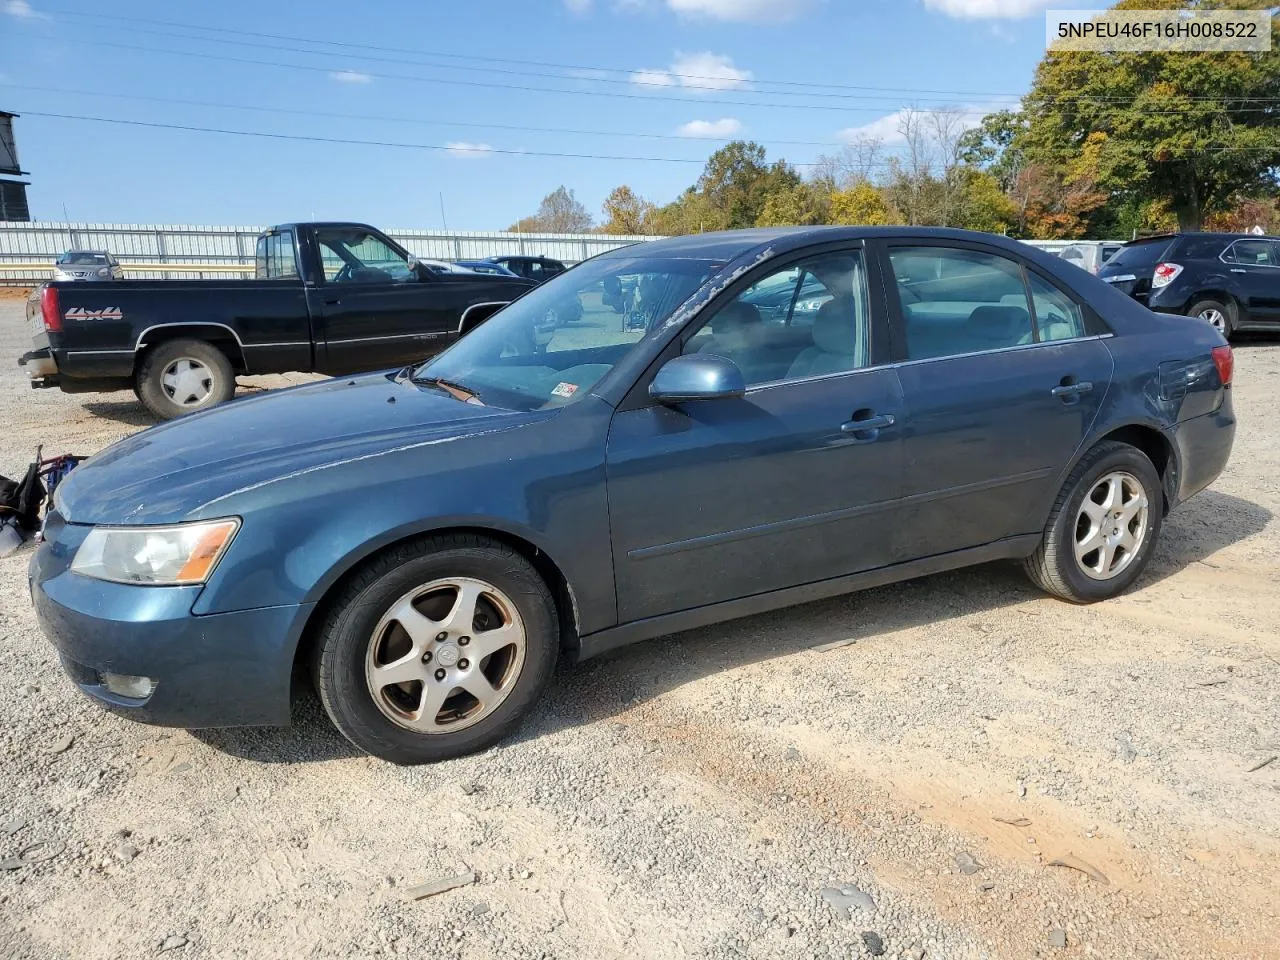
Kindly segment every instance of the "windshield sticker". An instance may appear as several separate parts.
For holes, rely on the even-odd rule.
[[[578,385],[561,381],[551,392],[553,396],[564,398],[572,397],[578,389]]]

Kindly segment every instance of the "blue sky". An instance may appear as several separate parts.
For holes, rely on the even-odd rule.
[[[542,196],[563,182],[598,216],[601,200],[621,182],[656,202],[667,202],[695,179],[707,155],[729,137],[756,139],[775,157],[806,165],[858,131],[881,135],[893,151],[897,112],[905,106],[956,106],[974,117],[1025,92],[1044,48],[1046,0],[399,0],[179,3],[150,0],[0,0],[0,109],[26,114],[15,123],[20,159],[31,175],[30,204],[35,218],[125,222],[261,224],[314,217],[359,219],[388,227],[441,228],[441,193],[450,229],[500,229],[533,210]],[[42,116],[39,112],[343,141],[276,139]]]

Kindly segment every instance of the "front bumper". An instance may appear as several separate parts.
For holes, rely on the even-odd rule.
[[[45,539],[32,559],[29,574],[31,594],[40,627],[57,648],[65,669],[81,691],[108,709],[140,722],[189,728],[288,724],[293,658],[301,631],[314,604],[272,607],[195,617],[190,611],[202,587],[149,587],[99,581],[69,572],[70,559],[89,528],[61,524],[55,517],[46,532],[57,539]],[[141,699],[118,696],[103,686],[102,673],[150,677],[157,682],[151,696]]]

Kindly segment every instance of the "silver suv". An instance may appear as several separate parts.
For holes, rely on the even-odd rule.
[[[58,257],[54,264],[53,277],[54,281],[69,281],[84,280],[88,281],[117,280],[123,278],[123,270],[117,259],[106,251],[70,250]]]

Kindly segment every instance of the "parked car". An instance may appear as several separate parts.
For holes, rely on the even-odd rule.
[[[1058,251],[1059,257],[1088,272],[1096,275],[1104,264],[1123,248],[1124,244],[1116,241],[1080,241]]]
[[[18,360],[26,366],[33,387],[57,387],[68,393],[132,389],[154,416],[164,419],[209,408],[233,397],[237,375],[301,371],[341,374],[397,366],[429,356],[534,285],[521,278],[480,275],[461,268],[432,269],[371,226],[351,223],[290,223],[272,228],[258,237],[254,280],[121,280],[111,284],[50,283],[27,306],[34,348]]]
[[[456,260],[457,266],[470,270],[477,273],[507,276],[514,276],[518,275],[500,264],[485,260]]]
[[[90,281],[119,280],[123,278],[123,270],[117,259],[106,251],[70,250],[60,255],[54,262],[52,279],[56,281]]]
[[[1143,238],[1129,243],[1099,271],[1100,278],[1155,311],[1197,317],[1209,322],[1226,338],[1238,331],[1280,329],[1280,239],[1249,234],[1177,233]]]
[[[424,365],[264,394],[133,435],[86,461],[59,485],[29,575],[37,616],[78,688],[114,712],[152,723],[192,727],[289,722],[291,676],[311,676],[332,722],[360,749],[398,763],[433,761],[488,747],[512,729],[544,692],[561,649],[580,660],[632,642],[836,594],[990,560],[1017,559],[1043,590],[1074,603],[1106,600],[1132,585],[1153,555],[1166,513],[1218,477],[1233,445],[1232,350],[1211,326],[1156,314],[1069,264],[1012,240],[955,229],[837,228],[762,229],[672,238],[602,254],[530,292]],[[651,321],[636,331],[605,323],[562,328],[546,323],[568,300],[618,286],[624,276],[649,289]],[[815,278],[829,298],[809,326],[767,322],[752,300],[784,274],[796,294]]]
[[[488,262],[497,264],[519,276],[539,282],[543,282],[566,271],[566,265],[561,261],[546,257],[515,255],[500,255],[488,258]]]

